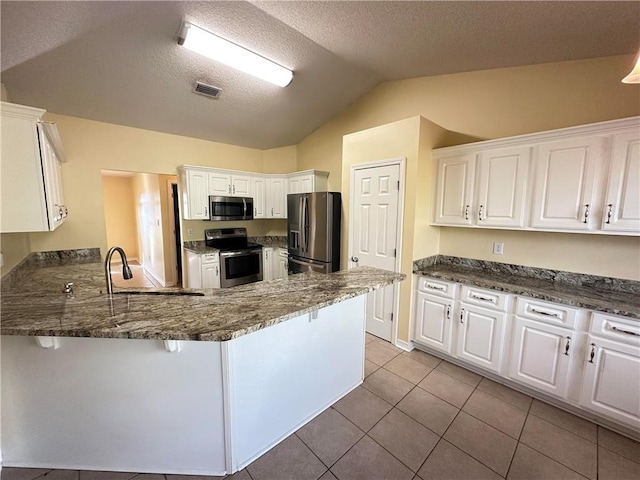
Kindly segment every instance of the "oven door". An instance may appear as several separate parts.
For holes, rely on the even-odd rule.
[[[262,248],[253,248],[249,249],[241,249],[233,251],[224,251],[220,253],[221,273],[221,288],[230,287],[263,280]]]
[[[209,196],[210,216],[210,220],[215,221],[242,220],[253,220],[253,198],[248,197]]]

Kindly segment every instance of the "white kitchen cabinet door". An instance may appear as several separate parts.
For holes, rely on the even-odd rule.
[[[285,249],[279,249],[278,260],[278,267],[277,278],[286,278],[288,275],[288,251]]]
[[[527,146],[483,151],[479,156],[478,169],[478,186],[476,200],[474,204],[475,222],[478,226],[503,227],[523,227],[525,222],[525,208],[531,158],[531,147]]]
[[[232,194],[232,184],[231,175],[223,172],[209,171],[208,176],[208,195],[228,196]]]
[[[560,398],[566,398],[569,384],[569,375],[570,357],[573,353],[572,345],[574,334],[572,330],[521,318],[516,316],[511,347],[512,348],[508,367],[509,377],[516,381],[527,385]]]
[[[231,179],[232,190],[231,193],[232,196],[238,196],[247,197],[251,196],[251,176],[233,175]]]
[[[201,288],[220,288],[220,278],[219,263],[209,263],[207,264],[202,264],[201,268],[201,272],[202,284]]]
[[[272,177],[268,179],[267,186],[267,218],[286,218],[286,205],[287,179],[284,177]]]
[[[640,427],[640,349],[638,344],[629,345],[589,335],[584,368],[584,373],[579,402],[582,407],[621,422],[636,430]]]
[[[200,256],[194,252],[185,249],[186,256],[187,278],[187,283],[184,288],[193,288],[197,289],[202,288],[202,272],[201,267]]]
[[[68,215],[68,209],[65,204],[62,181],[61,162],[57,155],[54,147],[41,124],[38,124],[38,130],[40,145],[40,150],[46,195],[47,211],[49,230],[54,230],[65,221]]]
[[[254,201],[254,219],[266,218],[266,199],[267,201],[266,184],[267,180],[263,177],[253,176],[251,179],[251,195]]]
[[[606,196],[604,207],[602,229],[611,231],[640,233],[640,131],[636,129],[631,131],[614,135],[611,162]]]
[[[301,177],[295,176],[289,177],[287,191],[289,194],[293,194],[302,193],[302,186]]]
[[[200,220],[209,219],[209,172],[198,170],[186,170],[187,185],[186,192],[188,209],[184,214],[184,218],[193,220],[198,219]]]
[[[589,230],[596,224],[594,220],[595,214],[601,207],[595,204],[596,198],[596,184],[599,164],[605,161],[606,138],[596,136],[589,136],[562,140],[538,145],[535,159],[536,171],[534,191],[535,195],[531,226],[535,228],[576,231]]]
[[[417,297],[415,320],[415,341],[449,354],[451,353],[454,309],[453,304],[453,300],[418,292]]]
[[[500,372],[502,353],[502,344],[506,313],[491,310],[467,304],[461,302],[457,322],[457,356],[460,358],[494,372]]]
[[[437,177],[435,208],[434,223],[442,225],[472,225],[472,207],[475,173],[476,154],[467,154],[447,158],[441,158],[437,160]]]
[[[290,176],[288,180],[288,193],[309,193],[315,191],[314,179],[314,175],[311,173],[302,175]]]
[[[274,279],[274,275],[273,248],[263,247],[263,281],[269,281]]]

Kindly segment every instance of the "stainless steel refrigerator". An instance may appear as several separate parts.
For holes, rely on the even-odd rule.
[[[329,273],[340,269],[341,200],[341,194],[337,192],[314,192],[316,193],[289,194],[287,198],[288,256],[288,268],[290,273],[313,271],[324,273]]]

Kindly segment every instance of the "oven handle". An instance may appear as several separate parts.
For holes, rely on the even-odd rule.
[[[243,250],[235,251],[229,251],[221,252],[220,255],[222,257],[230,257],[246,255],[250,254],[261,253],[262,249],[260,248],[256,248],[254,249]]]

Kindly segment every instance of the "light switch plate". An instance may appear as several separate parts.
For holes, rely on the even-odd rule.
[[[194,236],[193,235],[193,229],[189,228],[188,230],[187,228],[187,235],[190,237]]]
[[[499,255],[503,255],[504,249],[504,243],[502,242],[493,242],[493,254]]]

